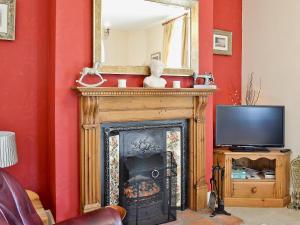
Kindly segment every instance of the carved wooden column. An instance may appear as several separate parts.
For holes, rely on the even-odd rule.
[[[98,115],[99,107],[99,97],[92,97],[82,96],[80,99],[80,113],[81,150],[81,154],[80,158],[81,162],[80,171],[81,175],[81,203],[83,212],[87,212],[95,209],[100,207],[100,187],[101,189],[100,182],[100,127]]]
[[[203,94],[205,95],[198,96],[194,98],[194,160],[193,158],[194,164],[194,181],[193,186],[195,190],[194,193],[194,204],[192,209],[198,211],[196,210],[202,209],[206,207],[207,197],[207,186],[205,177],[206,165],[205,155],[206,151],[205,152],[206,147],[205,138],[206,132],[205,120],[206,122],[205,115],[205,109],[207,105],[208,99],[207,95]]]

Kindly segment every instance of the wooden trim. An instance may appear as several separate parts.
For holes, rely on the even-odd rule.
[[[194,98],[195,102],[194,103],[194,107],[195,111],[194,116],[194,128],[195,144],[194,148],[195,152],[194,164],[195,168],[194,175],[194,180],[196,192],[195,201],[196,199],[195,205],[192,209],[197,211],[206,207],[207,199],[207,186],[205,180],[205,166],[206,162],[205,159],[205,155],[206,151],[202,151],[199,149],[206,149],[205,142],[205,138],[206,134],[205,129],[205,109],[208,101],[207,97],[198,96]]]
[[[105,122],[120,122],[171,119],[188,119],[190,128],[189,130],[190,144],[189,149],[190,163],[189,168],[188,203],[188,207],[193,210],[198,210],[206,207],[207,199],[207,185],[205,181],[206,167],[205,157],[206,147],[205,140],[206,136],[205,131],[205,110],[208,100],[208,95],[212,94],[215,90],[185,89],[172,89],[130,88],[126,89],[112,88],[87,88],[77,87],[73,89],[79,94],[80,102],[79,108],[80,114],[80,184],[81,208],[83,212],[88,212],[101,207],[101,178],[100,180],[101,168],[100,160],[101,132],[100,125]]]
[[[89,97],[96,96],[103,96],[101,97],[114,96],[112,97],[121,96],[123,97],[128,96],[162,96],[160,97],[167,96],[180,96],[184,97],[185,96],[205,96],[205,97],[215,92],[215,90],[213,89],[206,89],[184,88],[177,89],[171,88],[165,88],[161,89],[157,88],[117,88],[113,87],[101,88],[74,87],[73,89],[78,92],[79,96],[91,96]]]

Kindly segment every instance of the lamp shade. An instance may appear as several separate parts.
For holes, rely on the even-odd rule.
[[[3,168],[8,167],[14,165],[18,162],[17,151],[15,137],[15,133],[13,132],[4,131],[0,131],[0,168]]]

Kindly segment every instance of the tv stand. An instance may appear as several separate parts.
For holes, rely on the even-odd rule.
[[[214,165],[220,164],[221,167],[225,167],[224,182],[224,196],[225,206],[230,207],[285,207],[290,201],[290,156],[291,152],[282,153],[278,150],[270,149],[270,153],[252,152],[233,152],[228,150],[228,148],[220,148],[214,150]],[[242,166],[259,171],[266,169],[269,169],[275,171],[275,177],[273,178],[258,177],[254,178],[233,178],[233,170],[237,165]]]
[[[230,149],[229,150],[233,152],[270,152],[270,150],[264,147],[260,147],[246,146],[232,146],[228,148]]]

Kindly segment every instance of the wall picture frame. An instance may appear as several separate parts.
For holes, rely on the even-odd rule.
[[[155,59],[153,60],[159,60],[160,62],[161,58],[161,52],[158,52],[151,54],[151,60]]]
[[[0,40],[15,40],[15,25],[16,7],[16,0],[0,0]]]
[[[232,54],[232,32],[220,30],[215,29],[214,31],[213,38],[213,53],[219,55],[224,55],[231,56]]]

